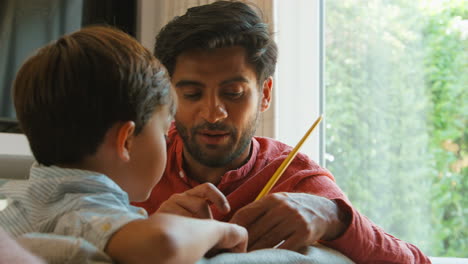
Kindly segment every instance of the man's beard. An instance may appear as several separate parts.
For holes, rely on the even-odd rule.
[[[259,115],[259,110],[250,121],[246,129],[242,133],[238,143],[234,144],[239,132],[236,127],[232,127],[222,123],[204,123],[191,128],[190,131],[184,126],[176,120],[175,124],[179,134],[184,142],[184,147],[193,158],[198,162],[208,167],[217,168],[224,167],[237,158],[243,153],[250,144],[251,140],[255,133],[258,123]],[[221,151],[213,155],[209,154],[205,149],[213,149],[217,146],[210,147],[210,145],[202,146],[196,142],[195,137],[199,130],[210,130],[223,131],[229,133],[230,138],[229,143],[220,147]]]

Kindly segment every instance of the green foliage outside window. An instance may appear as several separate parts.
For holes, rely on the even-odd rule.
[[[338,183],[356,207],[373,221],[391,234],[416,245],[429,255],[434,256],[468,257],[468,134],[466,129],[468,122],[468,6],[465,0],[438,1],[374,0],[365,1],[351,0],[326,0],[325,5],[325,43],[326,153],[327,167],[335,175]]]

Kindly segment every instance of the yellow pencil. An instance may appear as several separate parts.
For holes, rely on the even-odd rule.
[[[323,118],[321,114],[295,147],[281,164],[259,194],[256,198],[255,201],[259,200],[261,198],[267,194],[273,187],[279,179],[291,162],[297,154],[299,150],[303,144],[315,128],[321,121]]]

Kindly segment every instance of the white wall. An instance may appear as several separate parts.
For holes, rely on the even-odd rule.
[[[25,136],[21,134],[0,133],[0,185],[3,179],[26,179],[29,174],[29,169],[34,159],[31,152]],[[0,198],[0,211],[2,206],[2,200]]]
[[[4,157],[1,157],[5,154],[9,156],[9,155],[13,155],[30,156],[31,154],[25,135],[18,134],[0,133],[0,160],[3,162]],[[23,179],[28,176],[28,166],[15,166],[19,163],[22,163],[24,159],[18,159],[20,162],[16,162],[18,157],[14,157],[13,163],[8,162],[8,166],[5,164],[0,163],[0,181],[4,178],[14,178]],[[0,197],[0,211],[4,209],[8,202]]]
[[[4,154],[9,155],[32,155],[26,137],[22,134],[0,133],[0,155]]]

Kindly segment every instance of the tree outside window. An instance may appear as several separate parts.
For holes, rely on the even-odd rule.
[[[390,1],[380,0],[359,1],[355,0],[326,0],[324,28],[325,66],[324,76],[326,127],[326,166],[335,175],[338,183],[358,209],[390,233],[421,248],[427,254],[433,256],[468,257],[468,131],[468,7],[466,0],[423,0],[417,1],[395,0]]]

